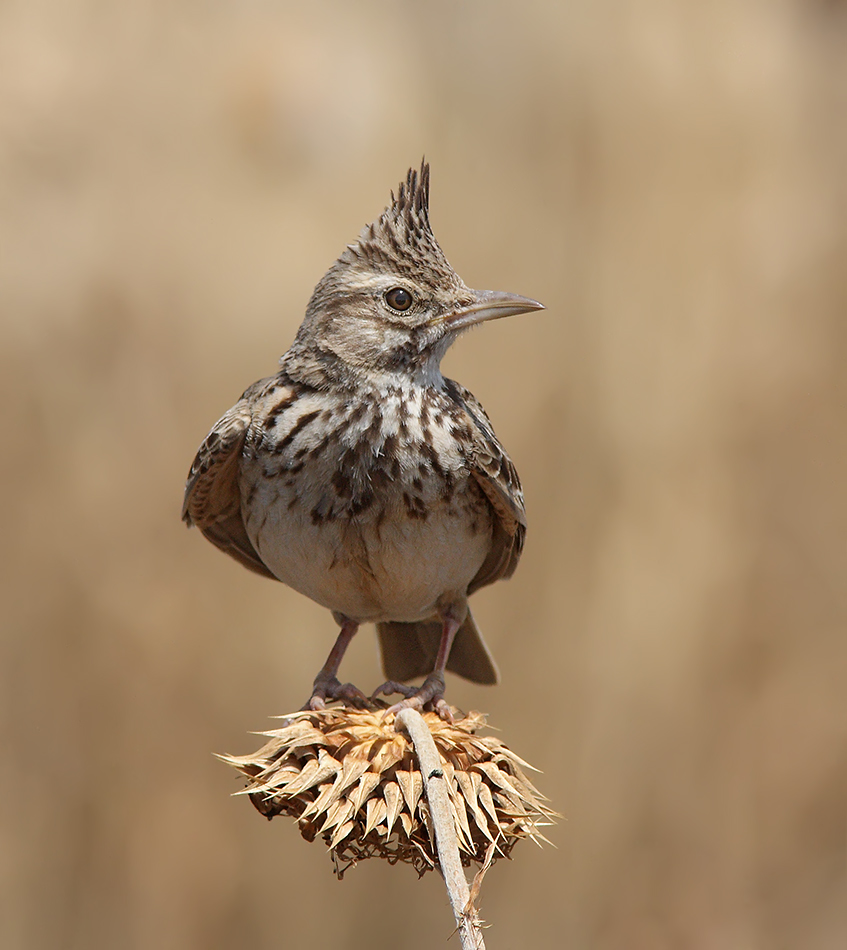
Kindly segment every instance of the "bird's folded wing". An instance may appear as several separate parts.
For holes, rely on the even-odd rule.
[[[185,490],[182,517],[188,526],[196,525],[210,541],[249,569],[270,578],[274,577],[262,561],[247,535],[241,512],[241,498],[238,479],[240,459],[256,403],[267,391],[274,382],[271,378],[253,384],[233,407],[225,413],[208,434],[198,451],[189,473]]]
[[[526,516],[522,489],[516,469],[498,440],[483,408],[473,394],[450,379],[447,390],[455,401],[462,405],[472,425],[472,446],[470,459],[472,474],[490,503],[496,516],[491,551],[469,587],[469,593],[502,578],[509,578],[517,566],[523,547],[526,530]]]

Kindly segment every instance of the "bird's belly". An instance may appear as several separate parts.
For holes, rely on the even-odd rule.
[[[321,522],[310,507],[278,485],[264,483],[262,500],[243,513],[249,537],[262,559],[277,578],[314,601],[359,622],[391,620],[409,622],[433,617],[441,597],[463,596],[485,560],[491,546],[492,524],[489,508],[473,494],[463,499],[460,495],[447,502],[439,500],[411,512],[393,498],[358,515],[343,513]]]

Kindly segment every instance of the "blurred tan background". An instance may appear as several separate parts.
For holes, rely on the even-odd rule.
[[[232,793],[239,784],[212,751],[249,752],[270,716],[300,706],[336,632],[328,614],[289,590],[251,575],[179,523],[183,479],[198,442],[249,382],[270,373],[293,337],[314,283],[424,152],[433,164],[432,219],[444,251],[469,285],[522,292],[545,301],[548,311],[489,325],[456,345],[444,368],[480,396],[523,475],[531,525],[516,578],[476,595],[473,608],[503,668],[503,685],[488,690],[451,680],[451,701],[488,711],[502,738],[544,771],[538,782],[567,819],[550,833],[558,849],[522,845],[487,877],[482,895],[490,948],[821,950],[845,946],[845,673],[847,197],[847,4],[833,0],[789,0],[358,3],[29,1],[0,5],[0,390],[2,394],[2,757],[0,767],[0,944],[5,950],[441,946],[452,929],[439,879],[371,862],[336,882],[322,844],[308,845],[281,819],[268,824]],[[379,682],[374,635],[363,630],[343,670],[364,688]]]

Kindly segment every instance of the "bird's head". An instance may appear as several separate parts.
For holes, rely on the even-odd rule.
[[[544,308],[539,302],[514,294],[469,289],[448,262],[434,236],[429,221],[429,165],[424,161],[419,172],[411,168],[390,204],[378,219],[364,228],[355,244],[349,245],[316,286],[291,352],[316,357],[330,373],[333,366],[344,375],[360,371],[382,376],[398,373],[431,381],[440,377],[439,363],[447,349],[464,329],[484,321]]]

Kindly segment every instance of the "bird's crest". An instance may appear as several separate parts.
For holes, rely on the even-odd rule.
[[[423,159],[419,172],[411,167],[408,171],[405,182],[400,182],[397,197],[391,192],[391,204],[380,218],[380,223],[387,217],[396,222],[402,221],[410,231],[431,231],[429,220],[429,195],[430,165]]]
[[[416,272],[423,265],[441,281],[458,279],[446,259],[432,231],[429,219],[429,196],[430,166],[424,159],[419,170],[410,168],[404,181],[400,183],[397,193],[391,192],[391,202],[376,221],[364,227],[355,244],[348,245],[346,260],[364,259],[371,266],[398,274]]]

